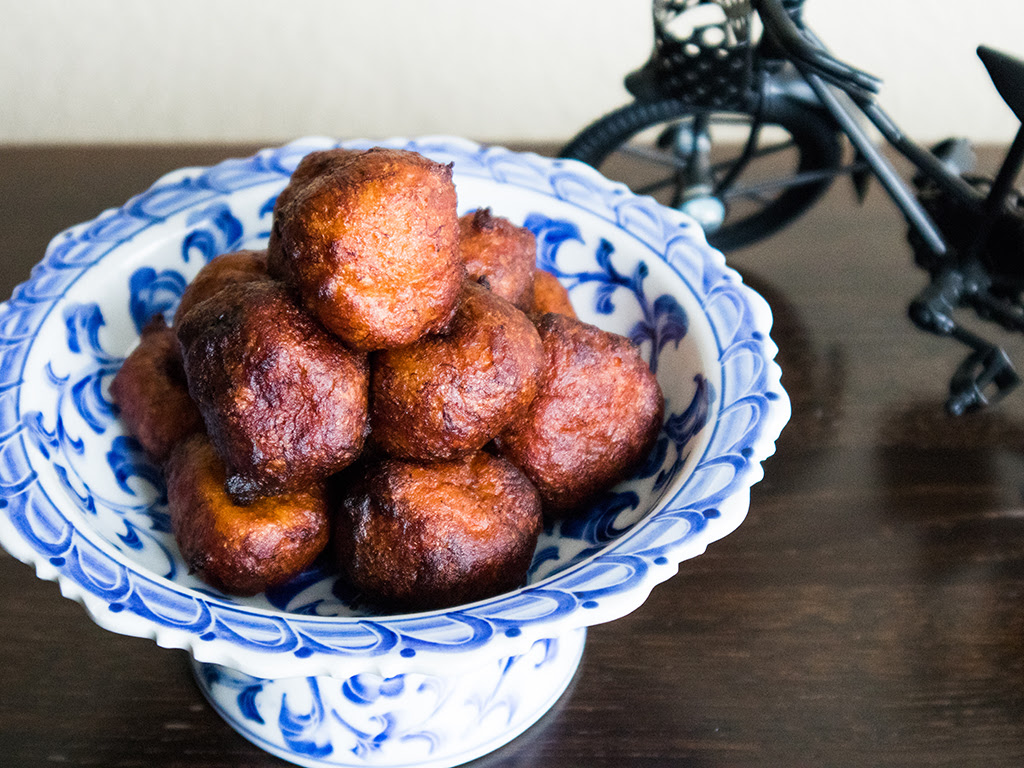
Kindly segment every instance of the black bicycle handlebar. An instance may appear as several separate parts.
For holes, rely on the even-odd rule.
[[[798,67],[815,74],[844,91],[860,102],[869,101],[879,90],[882,80],[870,74],[840,61],[826,51],[815,39],[813,44],[787,11],[780,0],[755,0],[755,4],[766,31],[791,58]]]

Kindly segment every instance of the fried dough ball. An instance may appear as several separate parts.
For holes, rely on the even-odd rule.
[[[309,566],[328,544],[330,529],[326,498],[322,486],[315,485],[301,491],[260,499],[245,507],[234,503],[225,491],[226,470],[207,436],[199,434],[186,439],[173,451],[166,466],[167,496],[172,530],[186,564],[207,583],[225,592],[238,595],[251,595],[288,581]]]
[[[334,525],[334,548],[343,572],[369,603],[382,610],[430,610],[475,601],[520,587],[526,578],[542,523],[541,504],[535,488],[518,469],[504,459],[481,452],[455,461],[421,464],[393,459],[368,467],[362,479],[344,493]]]
[[[527,311],[532,305],[536,254],[536,242],[534,234],[528,228],[516,226],[506,218],[493,216],[489,208],[482,208],[464,215],[459,219],[460,235],[460,250],[470,279],[481,283],[520,309]]]
[[[545,314],[537,323],[546,354],[546,376],[525,417],[517,420],[497,439],[499,452],[523,470],[539,490],[547,512],[555,516],[576,513],[603,491],[629,476],[651,451],[661,426],[664,404],[660,386],[635,346],[624,337],[556,313]]]
[[[228,467],[227,488],[235,502],[248,503],[260,496],[298,490],[327,477],[352,462],[362,449],[367,421],[368,371],[365,355],[351,351],[301,310],[283,284],[268,280],[228,285],[184,315],[178,330],[190,393],[202,412],[210,437]]]
[[[222,288],[230,284],[255,280],[269,279],[267,272],[267,255],[265,250],[245,250],[217,255],[203,266],[184,290],[175,314],[174,327],[178,326],[182,317],[194,306],[215,294]]]
[[[290,177],[288,183],[275,200],[275,211],[288,205],[293,197],[307,185],[323,174],[329,171],[332,165],[337,163],[346,156],[358,154],[362,151],[340,148],[334,148],[328,150],[314,151],[304,156],[300,161]]]
[[[405,150],[376,148],[361,152],[342,150],[306,159],[313,168],[298,167],[298,189],[286,189],[276,206],[268,253],[270,273],[292,286],[304,305],[320,322],[354,349],[371,350],[410,344],[425,333],[445,330],[454,314],[465,273],[458,247],[458,222],[452,168]]]
[[[129,433],[136,438],[148,456],[158,463],[165,460],[176,443],[193,433],[203,429],[203,420],[197,407],[189,395],[179,347],[175,334],[166,324],[162,315],[156,315],[142,330],[138,345],[127,357],[111,382],[110,394]]]
[[[577,318],[567,290],[554,275],[546,271],[537,269],[535,274],[533,286],[533,299],[531,309],[531,314],[538,316],[551,312],[562,314],[572,318]]]
[[[371,362],[371,420],[373,441],[394,457],[422,460],[451,459],[479,449],[516,419],[522,416],[537,392],[545,352],[535,327],[524,313],[480,285],[467,280],[460,306],[448,334],[426,336],[413,344],[372,354]]]

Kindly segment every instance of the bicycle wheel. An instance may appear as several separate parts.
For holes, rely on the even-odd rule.
[[[821,116],[784,98],[768,99],[757,113],[700,108],[679,99],[633,103],[601,118],[578,134],[561,152],[562,157],[577,159],[592,165],[607,177],[628,183],[637,193],[652,195],[662,203],[692,213],[703,224],[710,244],[724,251],[733,250],[773,234],[807,210],[824,193],[841,166],[841,151],[838,130]]]

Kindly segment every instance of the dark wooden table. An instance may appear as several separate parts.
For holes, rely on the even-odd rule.
[[[949,375],[964,353],[952,344],[917,332],[905,318],[905,304],[923,281],[910,259],[899,218],[877,190],[860,209],[843,185],[805,219],[765,244],[734,255],[730,260],[773,306],[784,383],[793,401],[793,416],[752,495],[750,514],[739,530],[689,562],[629,617],[591,629],[582,667],[566,696],[536,727],[477,766],[900,766],[1024,766],[1024,391],[992,411],[954,420],[941,410]],[[238,737],[208,706],[193,683],[184,653],[104,631],[29,568],[0,552],[0,765],[15,768],[53,765],[164,768],[285,765]],[[252,147],[0,149],[0,294],[7,297],[59,230],[121,203],[169,170],[248,154]],[[1024,345],[1010,338],[1010,351],[1024,361]]]

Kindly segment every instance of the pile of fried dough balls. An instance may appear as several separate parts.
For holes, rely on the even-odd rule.
[[[516,589],[525,581],[544,517],[580,514],[597,495],[631,474],[650,451],[660,429],[664,404],[659,384],[629,340],[577,320],[566,291],[553,275],[537,269],[534,234],[485,208],[458,216],[451,168],[413,152],[379,147],[363,151],[334,149],[305,156],[276,202],[267,250],[228,253],[213,258],[186,288],[170,328],[161,315],[151,320],[110,386],[126,429],[164,471],[172,530],[187,566],[207,583],[228,594],[251,595],[283,583],[310,566],[327,549],[360,605],[372,611],[413,611],[448,607]]]

